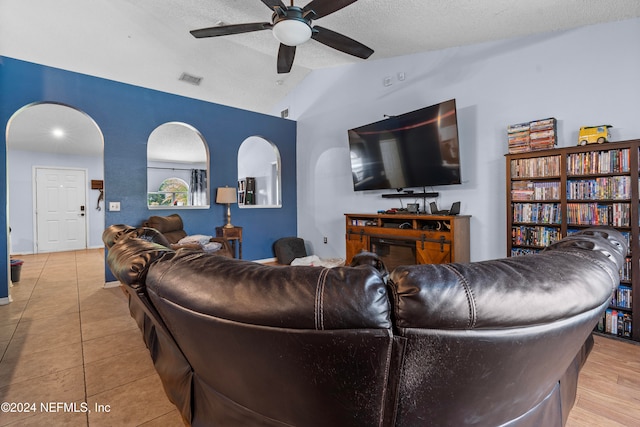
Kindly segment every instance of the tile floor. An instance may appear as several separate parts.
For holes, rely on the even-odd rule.
[[[80,251],[14,257],[24,260],[20,282],[11,288],[13,303],[0,307],[0,402],[9,402],[17,412],[5,412],[5,404],[0,409],[0,426],[164,426],[184,426],[179,413],[167,398],[136,324],[129,314],[125,296],[119,288],[104,289],[104,250]]]

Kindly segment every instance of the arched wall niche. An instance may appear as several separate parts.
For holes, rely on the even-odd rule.
[[[155,128],[148,138],[147,151],[147,204],[149,209],[198,209],[209,208],[210,203],[209,162],[209,156],[208,147],[204,138],[198,130],[189,124],[178,122],[167,122]]]
[[[251,136],[243,141],[238,150],[238,203],[240,208],[277,208],[282,207],[281,174],[281,160],[280,153],[276,145],[264,138],[257,136]]]

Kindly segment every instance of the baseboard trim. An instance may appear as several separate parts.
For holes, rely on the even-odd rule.
[[[274,257],[275,258],[267,258],[263,259],[255,260],[253,262],[265,264],[272,263],[276,263],[277,261],[278,260]]]
[[[7,297],[0,298],[0,306],[5,305],[7,305],[13,301],[10,295]]]
[[[113,281],[109,282],[105,282],[104,286],[102,287],[106,289],[111,288],[119,287],[120,286],[120,282],[118,281]]]

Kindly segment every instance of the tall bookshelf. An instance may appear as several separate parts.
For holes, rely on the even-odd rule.
[[[579,230],[597,225],[611,225],[627,236],[629,246],[625,267],[621,270],[620,285],[613,295],[611,303],[596,331],[640,342],[640,250],[635,247],[639,241],[639,199],[640,139],[602,144],[552,149],[506,155],[507,231],[507,256],[518,256],[538,252],[548,245]],[[633,320],[634,313],[637,318],[634,326]]]

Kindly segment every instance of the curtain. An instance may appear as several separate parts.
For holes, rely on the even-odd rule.
[[[202,169],[191,169],[190,190],[190,204],[193,206],[202,206],[208,204],[207,197],[207,171]]]

